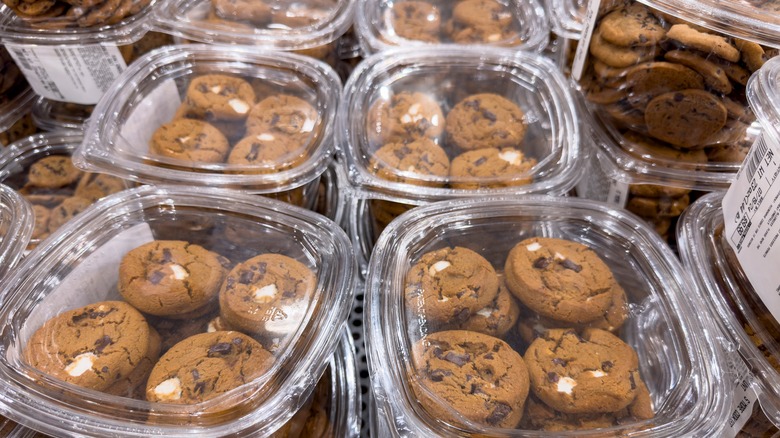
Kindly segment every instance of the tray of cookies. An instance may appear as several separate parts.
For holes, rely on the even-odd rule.
[[[678,229],[681,259],[696,285],[698,299],[717,323],[720,337],[732,345],[732,353],[735,361],[744,361],[755,380],[750,381],[760,403],[753,412],[751,421],[746,427],[763,430],[761,435],[754,432],[754,436],[767,436],[777,432],[780,424],[780,368],[780,324],[763,303],[748,279],[729,242],[725,231],[722,205],[724,192],[714,192],[699,198],[681,217]]]
[[[20,194],[6,185],[0,184],[0,282],[11,271],[22,257],[30,239],[35,225],[32,207]]]
[[[363,52],[370,54],[396,47],[409,47],[434,44],[483,45],[510,47],[538,52],[547,45],[550,30],[547,17],[540,3],[535,0],[526,1],[510,0],[465,0],[456,2],[437,0],[406,0],[400,1],[369,0],[358,2],[355,21]]]
[[[339,38],[346,33],[352,24],[354,6],[356,2],[348,0],[301,0],[291,1],[269,0],[168,0],[155,12],[155,21],[158,27],[179,38],[193,42],[224,44],[238,44],[258,46],[270,49],[294,52],[324,61],[335,67],[339,57]]]
[[[554,65],[540,55],[497,48],[451,47],[391,49],[366,59],[351,76],[345,87],[337,133],[344,172],[344,190],[352,190],[351,202],[366,204],[356,207],[354,234],[371,242],[383,227],[401,213],[416,205],[437,200],[501,193],[537,193],[564,194],[575,185],[580,175],[580,135],[574,100],[565,80]]]
[[[336,350],[354,295],[354,257],[346,235],[324,217],[278,201],[226,190],[170,186],[144,186],[107,197],[88,209],[28,255],[20,268],[2,284],[0,312],[8,330],[3,342],[0,375],[6,389],[0,399],[0,411],[12,419],[46,433],[106,436],[107,431],[116,436],[189,436],[268,435],[282,427],[305,403]]]
[[[494,197],[437,202],[409,211],[387,227],[377,243],[369,265],[366,290],[366,341],[378,422],[389,436],[439,436],[477,434],[488,436],[557,436],[567,431],[578,436],[719,436],[731,400],[726,381],[714,377],[726,366],[720,346],[700,335],[712,329],[708,320],[698,318],[689,283],[679,262],[657,235],[633,215],[588,200],[542,196]]]
[[[131,183],[123,179],[105,174],[83,172],[73,165],[71,155],[83,139],[80,132],[60,132],[39,134],[22,139],[12,144],[4,152],[0,153],[0,181],[18,191],[33,207],[35,223],[28,247],[32,248],[82,211],[99,199],[130,187]]]
[[[79,166],[127,177],[142,183],[164,183],[218,187],[279,196],[297,205],[310,206],[316,199],[318,180],[332,159],[334,148],[332,136],[341,84],[334,71],[323,63],[303,56],[235,46],[192,45],[166,47],[150,53],[128,68],[97,105],[94,116],[90,119],[83,143],[73,155]]]

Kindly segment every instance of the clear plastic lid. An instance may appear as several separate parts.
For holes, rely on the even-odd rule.
[[[598,142],[619,169],[648,182],[709,191],[727,188],[755,137],[755,117],[745,98],[747,79],[774,53],[772,49],[738,37],[730,28],[718,33],[708,28],[705,17],[700,19],[685,10],[666,10],[652,2],[608,2],[604,1],[583,35],[588,39],[580,47],[573,71],[591,114]],[[689,11],[693,9],[690,2],[686,2]]]
[[[0,184],[0,281],[15,267],[27,245],[33,232],[34,222],[33,212],[29,203],[18,193],[7,186]]]
[[[356,2],[348,0],[301,0],[291,1],[269,0],[167,0],[160,7],[155,16],[156,22],[165,32],[183,38],[206,43],[251,45],[284,50],[295,50],[312,49],[328,45],[345,33],[352,23],[353,8]]]
[[[98,103],[87,129],[84,142],[73,156],[78,166],[129,178],[144,183],[167,183],[239,189],[256,193],[273,193],[299,187],[319,177],[327,167],[334,150],[332,136],[341,85],[334,71],[323,63],[293,54],[260,51],[252,48],[233,46],[184,45],[166,47],[145,55],[123,73]]]
[[[91,0],[71,3],[60,1],[37,0],[26,2],[9,1],[0,6],[0,38],[6,43],[41,45],[81,45],[107,43],[114,44],[127,44],[139,40],[151,27],[151,20],[148,19],[158,0]]]
[[[724,354],[706,335],[714,329],[706,319],[699,319],[690,284],[674,254],[651,229],[632,215],[595,202],[576,199],[530,196],[453,200],[416,208],[397,219],[382,234],[372,254],[367,281],[366,330],[369,362],[376,405],[395,435],[420,436],[477,434],[489,436],[561,436],[569,429],[571,436],[719,436],[732,399],[721,376]]]
[[[678,228],[678,237],[681,260],[696,282],[699,300],[707,306],[706,311],[718,325],[720,337],[744,358],[762,391],[759,399],[766,415],[775,425],[780,425],[780,323],[774,319],[749,282],[724,234],[724,221],[722,209],[723,191],[705,195],[690,206],[682,216]]]
[[[364,51],[369,54],[395,47],[409,47],[445,43],[468,45],[488,45],[520,48],[529,51],[541,51],[546,46],[549,35],[549,25],[543,7],[535,0],[524,1],[512,0],[469,0],[458,2],[435,0],[404,0],[400,1],[378,0],[359,1],[356,16],[357,29]]]
[[[576,40],[580,39],[586,17],[587,7],[587,1],[583,0],[546,0],[546,5],[552,27],[553,32],[559,36],[564,38]]]
[[[2,81],[0,84],[0,131],[6,131],[29,110],[35,95],[34,95],[22,73],[5,48],[0,45],[0,70]]]
[[[473,196],[477,193],[541,193],[562,194],[575,185],[579,177],[580,135],[573,98],[564,79],[552,63],[538,55],[496,48],[450,47],[400,49],[384,52],[366,59],[351,76],[345,88],[337,135],[350,185],[374,196],[396,198],[411,204],[456,197]]]
[[[33,118],[37,126],[46,131],[71,130],[83,130],[85,123],[91,115],[94,110],[94,105],[82,105],[73,103],[53,101],[39,96],[34,101],[31,112]]]
[[[1,346],[0,377],[6,389],[0,397],[0,410],[11,419],[44,432],[104,436],[108,429],[118,436],[225,436],[233,434],[268,434],[285,424],[308,397],[335,351],[354,296],[354,258],[345,234],[324,217],[274,200],[222,190],[184,187],[146,186],[110,196],[97,203],[29,254],[17,272],[4,282],[0,293],[5,299],[1,311],[7,336]]]
[[[752,76],[748,84],[747,95],[749,101],[763,130],[762,134],[773,136],[779,144],[780,142],[780,57],[774,57],[768,61],[757,73]]]
[[[35,218],[35,223],[29,244],[32,248],[97,200],[105,196],[129,188],[130,184],[123,179],[103,174],[86,173],[74,168],[70,156],[83,139],[80,132],[69,132],[46,133],[27,137],[12,144],[0,155],[0,182],[14,188],[32,204]]]

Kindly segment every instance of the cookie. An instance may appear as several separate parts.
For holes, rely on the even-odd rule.
[[[520,423],[529,389],[529,377],[523,358],[502,340],[476,332],[454,330],[434,333],[415,343],[412,355],[419,384],[412,387],[421,405],[433,416],[451,422],[460,423],[459,419],[452,411],[476,423],[492,427],[513,428]]]
[[[522,142],[527,129],[523,111],[513,102],[497,94],[485,93],[470,96],[462,100],[451,109],[446,118],[446,131],[449,139],[455,146],[464,151],[486,148],[518,148]]]
[[[271,135],[277,138],[285,138],[288,144],[295,145],[296,149],[309,144],[317,134],[320,122],[317,110],[305,100],[291,95],[279,94],[262,100],[251,109],[246,121],[247,135]]]
[[[586,430],[607,428],[619,425],[624,420],[627,415],[626,408],[615,413],[571,414],[560,412],[548,406],[534,395],[530,395],[527,401],[523,418],[520,424],[521,428],[532,430],[540,430],[552,432]]]
[[[704,78],[694,70],[679,64],[667,62],[649,62],[638,65],[629,69],[626,78],[626,84],[629,88],[630,95],[629,100],[634,107],[640,109],[645,109],[647,104],[655,97],[665,93],[690,89],[704,89]]]
[[[740,51],[740,58],[752,73],[759,70],[768,59],[768,58],[764,50],[759,44],[749,41],[736,38],[735,37],[734,42],[735,47]]]
[[[573,330],[549,330],[543,338],[537,338],[526,350],[524,357],[529,373],[533,393],[547,405],[561,412],[572,414],[589,414],[614,412],[628,407],[637,397],[638,359],[635,351],[618,337],[604,330],[587,328],[580,334]]]
[[[82,176],[82,172],[73,165],[70,157],[61,155],[50,155],[38,160],[29,167],[28,174],[28,180],[31,185],[43,188],[57,188],[67,186],[76,182]]]
[[[278,254],[261,254],[235,266],[227,276],[219,292],[220,316],[228,325],[244,332],[258,335],[266,339],[283,339],[296,331],[304,318],[316,288],[316,275],[306,265],[292,258]]]
[[[615,280],[610,269],[592,249],[579,243],[562,239],[535,237],[521,241],[513,247],[507,258],[504,271],[508,288],[524,305],[543,316],[557,320],[575,323],[585,323],[600,317],[608,310],[612,303]]]
[[[450,159],[444,150],[429,138],[423,137],[406,143],[390,143],[383,146],[374,153],[368,165],[368,170],[385,180],[417,185],[440,187],[444,185],[444,181],[450,173]]]
[[[262,1],[254,0],[210,0],[215,13],[218,17],[229,20],[244,21],[259,25],[266,25],[272,18],[272,9],[269,5]]]
[[[428,138],[438,144],[444,129],[445,120],[441,107],[431,96],[418,92],[403,92],[394,94],[388,99],[379,99],[370,106],[366,119],[366,127],[369,143],[377,148],[389,143],[406,143],[423,138]]]
[[[150,152],[161,156],[189,162],[210,163],[219,163],[224,161],[229,149],[228,141],[218,129],[206,122],[191,119],[181,118],[172,121],[159,127],[152,136],[149,148]]]
[[[80,386],[97,390],[104,390],[131,373],[147,354],[149,345],[150,335],[149,327],[144,318],[139,312],[127,303],[116,301],[107,301],[92,304],[81,308],[64,312],[47,321],[31,337],[24,350],[24,357],[31,366],[58,379]]]
[[[186,319],[177,319],[162,317],[151,315],[145,315],[148,324],[158,332],[161,338],[161,354],[165,353],[174,345],[191,336],[201,333],[212,332],[217,330],[209,330],[211,321],[218,317],[218,309],[215,307],[213,311],[198,317]],[[221,328],[218,330],[231,330],[227,328]]]
[[[705,152],[706,152],[708,160],[712,162],[727,163],[742,163],[749,152],[751,146],[748,144],[742,144],[739,143],[735,144],[729,144],[710,147],[706,148]]]
[[[78,183],[74,192],[74,196],[88,199],[94,202],[109,195],[123,190],[129,186],[125,181],[117,177],[106,174],[84,173]]]
[[[629,197],[625,208],[641,217],[648,218],[670,218],[679,216],[691,202],[688,194],[678,198],[651,198],[636,196]]]
[[[629,193],[633,195],[645,197],[680,197],[690,193],[690,189],[665,185],[647,184],[631,184],[629,187]]]
[[[233,144],[245,137],[246,129],[246,120],[215,120],[208,121],[208,123],[222,133],[228,141],[229,144]],[[182,103],[174,115],[174,119],[186,118],[199,120],[198,116],[194,114],[186,103]]]
[[[464,323],[479,311],[490,305],[497,296],[499,285],[498,277],[493,267],[484,257],[469,249],[461,247],[444,248],[423,254],[413,265],[405,276],[405,309],[417,318],[425,318],[429,323],[438,324],[452,323],[457,324]]]
[[[682,148],[700,148],[706,146],[709,140],[720,130],[724,127],[727,119],[727,111],[720,99],[708,92],[701,90],[690,89],[661,94],[649,102],[645,111],[645,120],[648,132],[652,137]]]
[[[500,279],[498,292],[496,297],[490,305],[477,311],[467,320],[458,327],[459,329],[477,332],[492,336],[501,338],[516,324],[520,313],[520,309],[514,298],[507,288],[503,279]]]
[[[113,17],[115,12],[122,2],[122,0],[105,0],[105,1],[91,8],[88,13],[78,18],[77,22],[80,27],[91,27],[101,23],[105,23],[109,18]]]
[[[646,62],[652,60],[657,54],[657,47],[653,46],[645,47],[625,47],[612,44],[604,40],[598,28],[593,33],[589,48],[589,53],[594,57],[610,67],[617,68],[623,68],[632,66],[642,62]]]
[[[464,152],[453,159],[450,171],[450,186],[459,189],[475,190],[485,188],[498,188],[530,184],[533,180],[532,169],[537,163],[535,159],[525,156],[521,150],[507,147],[502,149],[492,148],[477,149]]]
[[[603,83],[599,78],[595,77],[593,73],[586,73],[580,82],[581,87],[586,99],[591,102],[598,104],[605,105],[613,104],[625,99],[627,96],[626,90],[621,87],[614,87]],[[626,71],[626,69],[620,69]]]
[[[640,3],[633,3],[625,7],[611,12],[602,18],[599,24],[600,34],[606,42],[621,46],[650,46],[658,44],[666,35],[666,31],[658,18],[652,13],[648,7]]]
[[[149,334],[150,335],[146,354],[136,366],[131,373],[120,379],[104,390],[106,393],[119,396],[144,400],[145,388],[148,377],[153,367],[159,358],[161,353],[162,341],[161,337],[156,330],[150,327]]]
[[[440,42],[439,31],[441,20],[440,13],[437,7],[425,1],[402,1],[393,3],[390,14],[392,22],[392,28],[399,37],[411,40],[430,42]]]
[[[623,132],[624,141],[623,146],[628,152],[636,156],[644,158],[651,158],[658,161],[663,161],[665,166],[672,167],[683,165],[687,167],[697,164],[702,164],[707,162],[707,158],[706,153],[702,150],[683,150],[674,148],[664,143],[655,140],[649,137],[630,131]]]
[[[719,35],[702,32],[692,28],[686,24],[674,24],[667,32],[667,38],[672,41],[676,42],[683,46],[701,51],[708,54],[712,54],[730,62],[737,62],[740,58],[740,51],[729,43],[725,37]]]
[[[265,373],[273,364],[273,356],[253,339],[239,332],[231,331],[219,331],[194,335],[175,345],[162,356],[151,371],[146,387],[146,400],[153,402],[180,404],[194,404],[211,399],[251,381]]]
[[[132,249],[122,259],[119,269],[118,289],[123,298],[139,310],[152,315],[181,319],[190,316],[211,303],[216,297],[226,273],[227,259],[200,246],[183,241],[156,240]]]
[[[196,77],[190,83],[184,101],[190,114],[207,121],[218,120],[229,120],[238,121],[245,120],[255,101],[254,90],[248,82],[236,77],[219,74],[209,74]]]
[[[0,132],[0,144],[6,146],[22,138],[35,134],[38,130],[30,114],[28,113],[15,122],[12,126],[5,131]]]
[[[732,92],[733,88],[728,76],[723,68],[694,53],[684,50],[673,50],[665,53],[664,58],[668,61],[673,62],[691,68],[701,75],[707,87],[719,93],[728,94]],[[685,87],[688,88],[698,88],[696,87]]]
[[[76,196],[73,196],[63,200],[61,204],[51,210],[51,212],[48,223],[48,229],[50,233],[52,233],[94,203],[88,199]]]
[[[238,142],[231,151],[226,162],[230,164],[253,166],[252,170],[242,170],[242,172],[263,173],[275,173],[292,168],[304,161],[306,157],[306,151],[302,149],[300,144],[293,143],[287,136],[275,136],[271,134],[265,133],[247,136]]]

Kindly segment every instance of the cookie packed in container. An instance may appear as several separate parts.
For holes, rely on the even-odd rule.
[[[366,0],[358,3],[355,21],[362,48],[367,53],[375,53],[389,48],[417,46],[435,44],[484,45],[510,47],[537,52],[542,50],[548,42],[549,30],[548,20],[540,3],[535,0],[526,1],[508,0],[467,0],[453,1],[431,0]]]
[[[32,234],[34,225],[33,211],[31,205],[17,192],[6,185],[0,184],[0,281],[4,278],[15,266],[22,256]]]
[[[311,207],[316,200],[318,180],[332,159],[334,149],[332,134],[341,85],[333,70],[321,62],[298,55],[231,46],[182,45],[166,47],[146,55],[124,72],[99,103],[89,123],[83,144],[75,154],[79,166],[128,177],[143,183],[168,183],[228,188],[274,196],[297,205]]]
[[[156,24],[164,31],[189,42],[250,45],[277,50],[294,52],[324,61],[335,67],[339,59],[339,38],[346,33],[352,23],[355,2],[346,0],[166,0],[155,14]]]
[[[422,206],[401,216],[384,231],[372,253],[367,281],[366,340],[378,421],[388,436],[442,436],[468,434],[499,436],[554,436],[568,432],[583,436],[720,436],[731,398],[725,379],[715,378],[725,365],[722,349],[702,335],[712,330],[707,319],[699,319],[684,272],[666,244],[634,216],[599,203],[573,198],[528,196],[454,200]]]
[[[282,428],[304,405],[335,353],[354,293],[354,258],[346,235],[324,217],[278,201],[231,191],[170,186],[145,186],[108,197],[89,209],[33,251],[3,284],[1,312],[6,330],[0,362],[0,378],[6,388],[0,400],[0,412],[15,421],[45,433],[105,436],[107,429],[119,436],[223,436],[268,435]]]
[[[84,172],[74,166],[71,157],[74,150],[82,142],[82,134],[75,132],[61,132],[34,135],[15,142],[0,154],[0,182],[18,191],[33,207],[35,223],[28,247],[32,248],[96,201],[110,194],[118,192],[130,187],[132,183],[121,178],[105,174]]]
[[[22,73],[8,52],[4,47],[0,46],[0,71],[2,79],[0,82],[0,135],[7,137],[6,132],[13,129],[15,124],[27,114],[34,98],[34,95]],[[11,142],[4,138],[0,137],[0,144],[5,145]]]

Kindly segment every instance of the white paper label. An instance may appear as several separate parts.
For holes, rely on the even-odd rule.
[[[43,46],[6,44],[6,47],[34,91],[39,95],[52,100],[88,105],[96,104],[105,91],[127,66],[117,46],[99,45],[71,46]]]
[[[34,309],[21,331],[21,338],[25,344],[30,336],[46,321],[56,315],[68,310],[85,306],[96,302],[121,299],[117,287],[120,262],[126,253],[137,247],[154,240],[152,232],[148,224],[142,223],[120,233],[97,249],[79,263]]]
[[[727,375],[736,377],[736,383],[734,388],[732,404],[722,437],[727,438],[735,438],[750,418],[755,405],[758,401],[760,390],[757,386],[753,384],[754,377],[747,367],[743,360],[734,352],[729,359]]]
[[[572,78],[577,81],[581,80],[591,41],[596,22],[601,1],[599,0],[591,0],[588,5],[584,22],[584,26],[573,62],[571,73]]]
[[[775,318],[780,320],[780,270],[775,268],[780,257],[780,182],[777,178],[780,174],[780,145],[765,140],[765,135],[757,140],[751,149],[734,181],[724,197],[722,204],[726,236],[751,284],[766,306]]]
[[[601,167],[597,153],[592,152],[585,175],[576,186],[577,193],[578,197],[605,202],[618,208],[624,208],[627,201],[629,184],[609,177]]]

